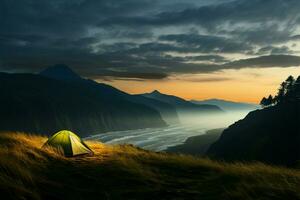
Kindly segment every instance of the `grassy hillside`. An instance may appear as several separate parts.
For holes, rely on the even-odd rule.
[[[90,141],[86,142],[96,153],[90,157],[64,158],[59,151],[52,149],[40,149],[47,138],[43,137],[16,133],[2,133],[0,137],[0,190],[1,196],[8,196],[12,199],[116,199],[244,199],[300,199],[300,171],[291,169],[267,166],[259,163],[253,164],[244,164],[238,163],[232,164],[212,161],[208,159],[162,153],[156,153],[142,150],[129,145],[117,146],[110,146]]]

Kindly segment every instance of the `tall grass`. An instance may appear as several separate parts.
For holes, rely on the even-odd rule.
[[[94,156],[86,156],[71,158],[65,158],[59,150],[50,148],[41,148],[47,138],[23,133],[0,133],[0,193],[13,199],[115,199],[246,199],[300,199],[300,171],[292,169],[270,166],[260,163],[228,163],[213,161],[209,159],[190,156],[151,152],[137,148],[131,145],[107,145],[97,142],[87,141],[87,143],[94,152]]]

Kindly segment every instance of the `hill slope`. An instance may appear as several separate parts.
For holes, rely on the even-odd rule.
[[[146,97],[154,99],[170,104],[175,107],[179,114],[198,114],[217,113],[222,113],[222,111],[218,106],[212,105],[197,105],[176,96],[171,95],[163,94],[156,90],[151,93],[141,94]]]
[[[1,117],[0,130],[35,132],[41,132],[47,134],[51,134],[62,129],[67,129],[72,130],[78,133],[82,136],[86,136],[95,133],[117,130],[124,130],[151,127],[161,127],[166,125],[158,111],[148,106],[132,102],[124,98],[108,86],[103,87],[92,81],[87,84],[82,84],[82,82],[62,81],[31,74],[10,74],[0,73],[0,89],[1,93],[0,104]],[[102,92],[98,92],[100,87]]]
[[[77,84],[82,85],[91,89],[98,93],[98,94],[107,97],[105,98],[118,99],[124,99],[131,102],[144,105],[148,107],[152,108],[159,112],[164,121],[168,123],[168,124],[172,124],[179,123],[179,119],[175,108],[171,105],[151,98],[147,98],[143,96],[139,95],[131,95],[109,85],[103,83],[99,83],[92,80],[82,78],[71,69],[67,65],[60,64],[48,68],[39,73],[42,76],[53,79],[70,82]]]
[[[78,199],[189,199],[217,200],[222,199],[226,200],[237,199],[300,199],[300,171],[268,166],[261,164],[229,164],[188,156],[182,156],[163,153],[156,153],[142,150],[129,145],[123,146],[110,146],[89,141],[86,142],[96,154],[90,157],[63,158],[55,149],[40,149],[47,138],[43,137],[21,134],[5,133],[0,135],[0,193],[8,199],[53,199],[57,200]]]
[[[219,158],[230,160],[256,160],[276,164],[291,166],[298,164],[300,157],[300,127],[299,123],[300,119],[300,77],[296,80],[291,76],[283,82],[279,88],[278,93],[274,98],[270,95],[267,99],[263,97],[264,102],[267,107],[263,109],[250,112],[244,119],[237,122],[225,130],[217,142],[212,145],[208,151],[209,155]]]
[[[300,143],[299,137],[300,129],[299,123],[300,119],[300,102],[294,102],[292,103],[283,104],[251,112],[244,119],[237,122],[224,131],[219,140],[210,147],[208,153],[213,156],[219,158],[231,160],[257,160],[276,164],[287,165],[295,165],[300,159],[300,153],[299,149]]]

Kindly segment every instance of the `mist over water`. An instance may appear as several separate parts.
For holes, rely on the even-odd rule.
[[[227,127],[237,121],[244,118],[250,111],[234,111],[230,112],[225,112],[222,114],[214,114],[208,113],[200,115],[192,114],[188,114],[180,115],[180,120],[181,124],[186,125],[190,125],[198,127],[202,127],[208,130],[218,128],[223,128]]]
[[[132,144],[139,147],[149,150],[158,151],[162,151],[166,149],[171,146],[175,146],[183,143],[188,138],[193,136],[205,134],[207,130],[218,128],[223,128],[227,127],[233,123],[245,117],[250,111],[236,111],[234,112],[227,112],[223,114],[207,114],[199,116],[199,115],[185,113],[184,115],[180,115],[180,119],[181,123],[167,126],[162,128],[149,128],[143,129],[122,131],[118,131],[101,133],[84,139],[88,139],[97,140],[109,144]]]

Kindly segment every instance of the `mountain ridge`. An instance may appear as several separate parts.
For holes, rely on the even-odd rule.
[[[259,105],[250,103],[242,102],[238,102],[221,99],[215,98],[211,98],[213,99],[195,100],[191,100],[191,102],[192,102],[199,105],[206,104],[216,105],[225,111],[231,111],[248,110],[254,110],[259,108]]]
[[[92,87],[79,81],[64,81],[33,74],[12,74],[0,73],[0,89],[2,92],[0,102],[0,108],[2,115],[1,119],[0,130],[7,131],[23,131],[35,133],[39,132],[47,135],[62,129],[68,129],[77,132],[82,136],[87,136],[96,133],[117,130],[126,130],[153,127],[160,127],[168,125],[163,120],[159,112],[145,105],[132,102],[127,100],[119,95],[120,98],[111,98],[105,93],[99,92],[97,88]],[[98,87],[96,83],[90,82],[96,86]]]
[[[156,99],[164,102],[169,103],[174,106],[178,108],[179,110],[182,109],[186,108],[187,109],[199,109],[213,111],[217,112],[221,112],[222,111],[218,106],[210,105],[197,105],[188,101],[184,99],[173,95],[165,94],[162,93],[157,90],[152,91],[154,92],[141,94],[142,95],[146,97]]]
[[[172,124],[179,123],[179,120],[176,109],[171,105],[164,102],[158,101],[154,99],[148,98],[141,95],[131,95],[112,86],[103,83],[99,83],[93,80],[87,79],[82,78],[66,65],[56,65],[48,70],[47,69],[41,72],[40,75],[44,76],[58,80],[65,80],[78,83],[76,84],[85,84],[90,87],[92,87],[99,92],[104,94],[104,93],[112,98],[122,98],[134,103],[141,104],[152,108],[158,111],[162,117],[164,121],[168,124]],[[69,73],[65,77],[59,73],[61,71],[66,71]],[[68,78],[72,76],[74,78]]]

